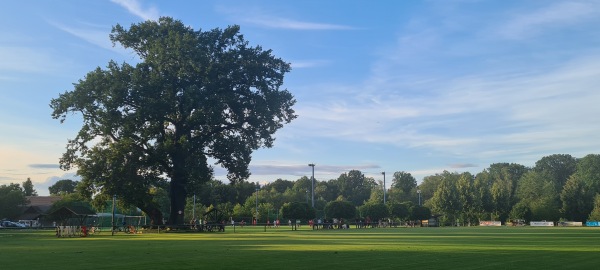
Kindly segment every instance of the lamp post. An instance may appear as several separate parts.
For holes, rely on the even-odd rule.
[[[307,165],[311,167],[312,167],[312,171],[311,184],[311,198],[312,206],[314,209],[314,170],[315,164],[313,163],[311,163]]]
[[[419,207],[420,205],[421,207],[421,190],[417,190],[418,196]]]
[[[385,172],[381,172],[381,173],[383,176],[383,202],[385,205],[386,201],[386,187]]]

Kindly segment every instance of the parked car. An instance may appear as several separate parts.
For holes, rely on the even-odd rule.
[[[21,223],[9,221],[6,220],[1,222],[2,227],[11,228],[25,228],[26,226],[26,225]]]

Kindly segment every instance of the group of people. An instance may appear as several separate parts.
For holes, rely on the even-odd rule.
[[[349,226],[342,218],[338,219],[337,218],[331,219],[323,219],[319,218],[316,223],[311,218],[308,223],[311,228],[316,229],[347,229],[350,227]]]

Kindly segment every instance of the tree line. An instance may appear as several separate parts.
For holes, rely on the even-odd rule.
[[[600,220],[600,203],[600,155],[591,154],[579,159],[566,154],[556,154],[540,158],[532,168],[513,163],[499,163],[493,164],[483,171],[475,175],[468,173],[452,173],[446,172],[432,176],[425,177],[420,186],[427,205],[444,220],[454,222],[471,223],[480,220],[496,220],[505,221],[509,219],[558,221],[563,220],[575,221]]]
[[[452,172],[447,171],[425,177],[419,185],[411,174],[403,171],[394,172],[391,187],[386,190],[386,207],[377,206],[383,204],[383,191],[381,183],[357,170],[344,173],[335,179],[315,182],[315,208],[319,214],[332,201],[347,201],[357,209],[355,217],[393,218],[403,220],[409,220],[417,216],[409,214],[414,207],[420,205],[443,223],[450,224],[475,224],[482,220],[498,220],[504,222],[511,220],[550,220],[554,221],[563,220],[575,221],[600,220],[600,155],[591,154],[579,159],[567,154],[556,154],[543,157],[530,167],[514,163],[495,163],[477,174]],[[253,196],[258,196],[259,206],[258,214],[265,213],[270,208],[279,209],[287,202],[305,200],[309,205],[311,184],[309,178],[303,177],[295,181],[290,181],[279,179],[263,187],[244,202],[234,206],[232,212],[238,216],[251,216],[256,203]],[[404,210],[397,205],[405,205]]]
[[[567,154],[556,154],[543,157],[530,167],[514,163],[495,163],[477,174],[452,172],[447,171],[424,177],[420,185],[409,172],[399,171],[393,174],[391,186],[386,190],[386,204],[383,204],[383,192],[382,183],[358,170],[353,170],[340,174],[337,178],[324,181],[314,180],[315,208],[311,207],[311,178],[304,176],[294,181],[279,179],[261,186],[257,183],[247,182],[224,183],[214,179],[197,186],[189,192],[182,218],[190,221],[211,208],[218,207],[233,219],[250,221],[255,218],[263,222],[280,218],[294,217],[303,219],[322,218],[373,219],[389,219],[400,221],[427,219],[432,216],[447,224],[475,224],[482,220],[498,220],[504,222],[510,220],[566,220],[575,221],[600,220],[600,155],[591,154],[579,159]],[[86,187],[80,182],[62,179],[49,188],[50,194],[63,196],[66,201],[79,202],[86,201],[100,213],[106,209],[106,199],[100,195],[91,199],[85,195]],[[25,195],[37,195],[29,178],[23,185],[13,184],[0,186],[0,205],[25,204]],[[164,216],[171,216],[167,186],[154,188],[154,201]],[[2,217],[15,217],[14,207],[3,207]],[[124,201],[118,205],[124,209],[136,208]],[[5,214],[12,209],[12,214]]]

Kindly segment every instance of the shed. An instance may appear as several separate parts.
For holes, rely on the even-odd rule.
[[[59,220],[61,224],[67,225],[68,221],[74,219],[79,223],[73,225],[83,225],[86,218],[97,214],[92,210],[87,207],[83,206],[63,206],[48,214],[58,220]]]

